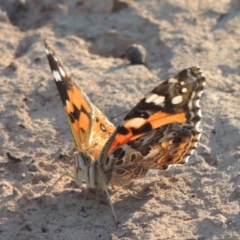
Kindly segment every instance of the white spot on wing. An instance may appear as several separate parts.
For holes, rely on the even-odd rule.
[[[186,93],[187,92],[187,88],[182,88],[181,92],[182,90],[182,93]]]
[[[185,159],[185,163],[188,163],[190,155],[189,157],[188,155]]]
[[[72,108],[72,103],[68,100],[66,100],[65,103],[67,108]]]
[[[171,104],[177,104],[181,103],[183,99],[181,95],[174,97],[171,102],[173,103]]]
[[[148,94],[150,95],[146,97],[146,101],[144,102],[148,103],[152,102],[159,97],[158,96],[157,94]]]
[[[193,100],[195,97],[195,93],[196,92],[192,93],[191,99],[190,99],[188,104],[189,110],[192,110],[193,108]]]
[[[199,128],[201,121],[198,121],[195,126],[195,129],[198,131],[200,131],[200,128]]]
[[[61,77],[58,71],[52,71],[53,76],[56,82],[57,81],[61,81]]]
[[[146,103],[155,103],[157,105],[161,105],[163,107],[165,99],[165,97],[160,95],[154,94],[148,94],[150,95],[146,97]]]
[[[197,137],[198,142],[199,141],[202,135],[201,132]]]
[[[63,78],[64,77],[66,76],[66,75],[63,69],[61,69],[63,68],[59,66],[59,71]]]
[[[142,126],[146,121],[146,119],[142,118],[132,118],[134,119],[127,120],[124,125],[125,125],[126,128],[130,128],[132,127],[137,128]]]
[[[195,142],[194,145],[195,148],[197,148],[198,142]],[[193,151],[195,150],[194,148]]]
[[[200,109],[197,111],[197,115],[201,117],[202,119],[202,113]]]
[[[179,81],[175,78],[171,78],[167,81],[170,83],[177,83]]]
[[[195,149],[193,149],[190,151],[190,155],[192,155],[194,153]],[[196,144],[195,142],[194,147],[196,147],[195,144]],[[190,157],[190,156],[189,155],[189,157]]]
[[[200,100],[198,98],[195,103],[195,104],[199,109],[200,107]]]
[[[164,103],[165,99],[165,97],[163,96],[158,96],[158,98],[156,98],[153,102],[157,105],[161,105],[159,104]]]
[[[48,56],[50,53],[48,49],[46,48],[45,47],[45,51]]]
[[[198,95],[200,98],[201,96],[203,92],[204,91],[200,91],[199,90]]]

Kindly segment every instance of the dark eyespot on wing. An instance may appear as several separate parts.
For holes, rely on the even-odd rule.
[[[130,162],[132,162],[137,158],[136,155],[137,154],[132,154],[130,158]]]
[[[166,162],[171,162],[172,160],[172,156],[168,156],[166,159]]]
[[[117,161],[116,163],[117,167],[118,165],[122,165],[124,161],[121,159]]]
[[[100,123],[100,129],[104,132],[106,132],[106,129],[104,125]]]
[[[123,149],[122,151],[118,157],[118,159],[122,159],[125,155],[125,151]]]
[[[118,158],[121,153],[122,153],[122,149],[121,148],[117,148],[119,149],[116,149],[113,153],[114,158]]]
[[[180,143],[182,141],[182,137],[178,136],[179,137],[175,137],[172,141],[174,143]]]
[[[152,148],[147,146],[145,147],[143,148],[145,149],[141,149],[140,152],[142,155],[144,157],[148,155],[151,149]]]

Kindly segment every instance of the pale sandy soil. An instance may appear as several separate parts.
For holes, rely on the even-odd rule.
[[[112,12],[112,0],[86,1],[69,0],[55,1],[51,0],[35,1],[0,0],[0,57],[1,129],[0,140],[1,146],[0,169],[0,239],[189,239],[202,240],[213,239],[240,239],[240,99],[240,0],[204,0],[200,1],[168,0],[128,1],[128,7]],[[138,201],[121,189],[112,190],[112,196],[119,223],[115,223],[104,192],[98,190],[94,195],[85,187],[79,189],[70,177],[64,177],[55,187],[51,193],[41,197],[64,171],[73,169],[73,159],[61,156],[74,153],[74,145],[56,88],[52,79],[40,35],[42,31],[72,73],[77,82],[93,101],[109,118],[116,126],[139,99],[162,80],[184,68],[194,65],[200,65],[207,78],[207,85],[201,104],[204,117],[202,123],[203,135],[198,148],[187,165],[173,168],[167,171],[152,172],[146,177],[133,183],[131,188],[144,198]],[[147,49],[147,68],[141,65],[132,66],[122,57],[127,47],[133,43],[139,43]],[[23,161],[18,162],[7,157],[7,152]]]

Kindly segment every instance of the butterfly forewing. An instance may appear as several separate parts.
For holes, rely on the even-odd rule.
[[[104,165],[107,172],[110,168],[114,168],[119,178],[123,181],[145,175],[148,169],[165,169],[170,165],[175,164],[184,163],[194,150],[200,137],[199,125],[201,120],[201,112],[199,102],[205,83],[205,78],[199,67],[193,67],[181,71],[176,77],[168,79],[162,83],[152,91],[134,107],[124,119],[123,123],[118,127],[106,144],[100,156],[99,162]]]
[[[199,100],[205,84],[205,79],[199,67],[192,67],[181,71],[181,72],[174,77],[170,78],[163,82],[149,93],[128,113],[121,125],[118,126],[112,138],[108,142],[105,147],[104,155],[100,158],[102,159],[106,158],[106,156],[122,145],[137,138],[150,131],[164,125],[177,122],[182,123],[189,123],[197,129],[201,119],[201,115],[199,103]]]
[[[69,73],[65,69],[62,63],[55,53],[50,47],[44,38],[45,49],[50,67],[53,77],[55,83],[59,92],[64,108],[67,118],[77,149],[81,151],[85,151],[88,150],[90,155],[96,160],[106,141],[111,133],[114,132],[115,128],[101,112],[91,102],[86,95],[73,81]]]

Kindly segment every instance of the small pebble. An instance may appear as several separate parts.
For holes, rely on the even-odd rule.
[[[11,62],[8,66],[7,68],[15,72],[18,68],[18,64],[15,62]]]
[[[217,226],[221,227],[225,225],[227,221],[227,217],[226,219],[222,214],[218,214],[215,216],[208,219]]]
[[[16,188],[14,186],[13,191],[13,195],[17,196],[21,196],[21,192]]]
[[[118,12],[129,7],[129,3],[126,2],[121,0],[113,0],[113,5],[112,12]]]
[[[146,65],[146,52],[145,48],[141,45],[137,44],[134,44],[132,45],[127,49],[126,54],[127,59],[132,63],[130,64],[141,64]]]
[[[28,170],[31,172],[37,172],[38,170],[38,168],[34,162],[32,164],[31,162],[28,166]]]

